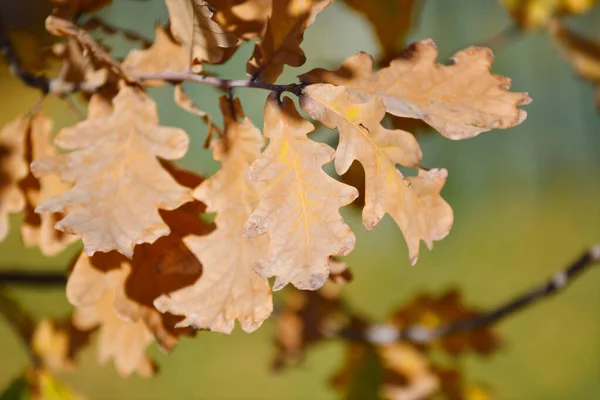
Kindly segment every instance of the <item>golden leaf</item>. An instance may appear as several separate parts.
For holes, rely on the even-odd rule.
[[[223,58],[225,54],[225,49],[235,47],[238,41],[234,35],[225,31],[219,24],[212,20],[213,13],[208,3],[203,0],[166,0],[166,3],[170,18],[170,28],[173,35],[178,42],[182,44],[184,51],[191,59],[187,64],[198,64],[207,63],[212,64],[219,63]]]
[[[254,268],[263,277],[277,277],[272,289],[278,290],[290,283],[300,289],[316,290],[324,284],[329,274],[329,256],[346,255],[354,248],[356,238],[339,213],[339,208],[350,203],[359,195],[355,188],[338,182],[323,171],[322,166],[333,159],[334,151],[328,145],[308,139],[307,134],[315,127],[299,115],[291,99],[286,98],[279,105],[277,93],[271,93],[265,107],[265,124],[264,133],[270,140],[269,145],[258,160],[250,166],[251,179],[268,181],[270,186],[244,227],[244,234],[250,238],[268,233],[270,238],[269,249],[265,257]]]
[[[110,115],[84,121],[60,131],[55,142],[62,148],[73,151],[65,155],[55,156],[34,161],[30,167],[37,178],[53,173],[59,175],[64,182],[74,183],[74,187],[62,195],[50,199],[37,206],[36,213],[64,212],[66,216],[55,225],[57,229],[76,234],[82,238],[87,255],[92,255],[97,251],[109,251],[115,249],[131,259],[135,244],[154,242],[157,238],[169,234],[169,228],[160,217],[158,209],[172,210],[191,200],[189,189],[177,184],[155,158],[178,159],[187,151],[189,139],[182,129],[159,126],[156,105],[148,96],[124,85],[113,101],[114,112]]]
[[[562,16],[572,14],[580,14],[587,11],[597,4],[598,0],[500,0],[508,10],[519,27],[529,30],[539,28],[547,24],[554,16]]]
[[[148,74],[168,72],[184,72],[188,70],[189,66],[189,55],[181,45],[176,42],[162,26],[157,25],[155,31],[155,42],[146,50],[132,49],[121,66],[130,73],[134,75],[139,74]],[[144,81],[147,85],[160,86],[164,85],[164,81]]]
[[[272,296],[267,280],[260,277],[253,271],[253,264],[266,253],[268,242],[266,237],[247,239],[242,234],[244,224],[258,203],[267,184],[250,180],[248,176],[249,165],[259,156],[264,141],[259,131],[248,118],[238,121],[244,115],[239,101],[235,101],[234,116],[226,97],[220,97],[220,105],[225,121],[224,137],[213,144],[214,158],[222,163],[222,169],[197,188],[194,195],[198,200],[206,202],[209,211],[218,213],[215,221],[217,229],[207,236],[190,235],[183,240],[203,265],[202,276],[195,284],[158,298],[154,303],[158,310],[186,316],[177,326],[193,326],[227,334],[231,333],[236,319],[240,321],[241,328],[248,333],[257,329],[272,312]]]
[[[433,41],[425,40],[413,44],[407,49],[402,57],[392,61],[389,67],[383,68],[376,73],[372,72],[373,60],[367,53],[358,53],[348,58],[339,70],[334,72],[316,69],[299,77],[305,82],[317,83],[322,82],[346,86],[355,101],[361,102],[379,98],[384,101],[387,112],[397,116],[422,119],[445,136],[454,140],[470,138],[495,128],[508,128],[521,124],[528,114],[517,106],[529,104],[531,100],[526,93],[508,92],[511,82],[509,78],[489,73],[493,57],[490,49],[473,47],[457,52],[453,58],[454,64],[449,67],[436,63],[437,50]]]
[[[253,54],[247,65],[247,72],[260,81],[272,84],[282,72],[285,64],[294,67],[298,67],[304,64],[306,60],[304,52],[300,47],[305,29],[315,21],[316,15],[331,4],[333,0],[282,0],[274,2],[265,32],[256,44]]]
[[[347,5],[364,15],[369,20],[375,31],[382,50],[381,58],[384,65],[398,56],[399,50],[404,47],[405,38],[413,24],[413,17],[422,0],[373,0],[369,1],[359,0],[344,0]]]
[[[9,229],[9,225],[8,214],[20,212],[24,209],[26,203],[25,198],[19,187],[18,182],[28,174],[28,169],[25,154],[25,137],[29,128],[29,118],[20,117],[5,125],[0,132],[0,242],[7,236]]]
[[[310,115],[331,129],[338,128],[340,135],[340,141],[336,152],[335,165],[338,174],[344,174],[350,167],[354,160],[358,160],[365,168],[365,206],[363,210],[363,223],[367,229],[373,229],[387,212],[392,217],[402,231],[408,246],[411,263],[416,263],[418,257],[420,240],[424,241],[431,250],[434,240],[440,240],[448,234],[453,222],[453,214],[451,208],[439,195],[447,175],[446,169],[420,170],[418,176],[405,178],[396,167],[396,163],[409,167],[417,167],[421,159],[421,151],[415,138],[407,131],[383,129],[380,122],[386,112],[381,100],[374,100],[367,103],[356,104],[349,100],[349,96],[345,87],[337,87],[327,84],[313,84],[304,89],[305,94],[301,99],[301,106]]]
[[[271,13],[271,0],[211,0],[210,5],[216,9],[214,20],[222,26],[229,32],[244,40],[249,40],[258,36],[263,32],[269,16]]]
[[[61,214],[50,214],[38,215],[34,211],[38,205],[52,197],[60,195],[68,190],[70,186],[60,181],[59,177],[52,175],[44,176],[38,180],[30,172],[19,184],[26,198],[25,216],[21,226],[21,238],[26,246],[39,246],[40,250],[44,255],[53,256],[64,250],[67,246],[76,241],[78,237],[56,230],[53,225],[64,216]],[[30,126],[26,135],[26,154],[27,162],[30,163],[41,158],[54,156],[56,152],[54,147],[51,143],[50,137],[52,129],[52,120],[46,116],[38,115],[31,119]]]

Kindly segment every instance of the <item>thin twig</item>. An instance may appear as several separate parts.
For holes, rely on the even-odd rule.
[[[0,288],[0,315],[3,316],[10,327],[21,341],[33,366],[38,367],[40,363],[39,358],[32,348],[31,343],[35,327],[34,322],[29,313],[28,313],[20,306],[18,302],[14,300],[7,294],[3,288]]]
[[[562,269],[552,276],[550,280],[493,309],[474,318],[465,320],[452,322],[435,328],[430,328],[418,325],[410,326],[403,329],[393,324],[375,324],[360,332],[349,329],[340,331],[340,336],[352,340],[364,341],[374,344],[388,344],[400,341],[406,341],[414,343],[428,343],[445,336],[473,330],[494,324],[532,305],[545,298],[553,295],[564,289],[577,277],[594,265],[600,262],[600,244],[592,247],[566,268]]]
[[[67,280],[65,272],[56,270],[50,271],[32,271],[17,269],[11,269],[9,270],[0,270],[0,283],[5,284],[36,286],[58,286],[65,285]]]
[[[490,49],[495,53],[499,52],[517,40],[525,36],[522,29],[517,25],[512,23],[499,32],[477,44],[478,47],[486,47]]]
[[[223,79],[211,76],[205,76],[189,72],[162,72],[164,73],[142,74],[134,75],[136,79],[140,81],[159,80],[172,83],[180,83],[185,81],[198,83],[216,87],[227,90],[232,88],[243,87],[264,89],[280,93],[285,92],[290,92],[299,95],[302,89],[305,85],[301,83],[283,84],[269,84],[257,81],[247,80],[239,80]]]

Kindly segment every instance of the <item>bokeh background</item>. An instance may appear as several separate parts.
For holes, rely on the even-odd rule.
[[[345,290],[345,298],[354,308],[376,320],[383,320],[389,312],[421,291],[439,293],[450,287],[459,287],[468,303],[489,308],[540,282],[600,239],[600,116],[593,106],[594,88],[577,77],[545,30],[526,35],[497,50],[493,72],[512,77],[514,91],[528,91],[534,102],[526,108],[530,116],[521,126],[505,131],[492,131],[466,141],[451,141],[437,134],[419,136],[426,167],[447,167],[450,176],[442,195],[454,207],[456,223],[450,235],[429,252],[424,249],[416,267],[409,266],[404,241],[393,221],[387,216],[375,230],[368,232],[361,226],[359,213],[352,209],[344,210],[358,239],[356,249],[347,259],[356,278]],[[275,375],[268,367],[274,352],[272,319],[251,335],[237,330],[230,336],[201,332],[195,339],[183,339],[171,354],[163,354],[154,346],[150,352],[161,367],[157,377],[147,380],[134,376],[122,380],[111,365],[101,367],[96,364],[94,345],[84,352],[77,371],[60,376],[77,391],[92,399],[333,399],[338,396],[327,381],[342,363],[343,343],[333,341],[315,347],[300,366]],[[468,356],[461,361],[469,381],[488,383],[497,399],[597,399],[600,395],[600,271],[594,269],[561,294],[534,306],[497,325],[497,330],[505,342],[502,350],[491,357]],[[426,0],[408,41],[433,37],[445,62],[454,52],[469,45],[481,43],[506,28],[512,21],[498,0]],[[303,46],[309,59],[301,69],[287,69],[280,82],[292,82],[296,74],[317,66],[335,68],[349,55],[362,50],[377,55],[378,47],[370,24],[339,1],[322,13],[306,34]],[[170,87],[151,91],[158,102],[162,124],[184,127],[192,137],[192,146],[182,165],[209,175],[219,167],[202,145],[207,128],[201,121],[174,106]],[[137,2],[117,1],[99,15],[118,26],[126,26],[152,39],[156,21],[168,21],[163,0]],[[0,268],[62,269],[79,247],[75,245],[56,258],[44,258],[37,249],[25,249],[18,238],[19,215],[12,218],[12,234],[0,246]],[[9,291],[38,318],[66,316],[71,309],[61,288],[14,288]],[[38,93],[25,87],[2,67],[0,71],[0,125],[27,111],[38,98]],[[0,388],[7,386],[27,365],[26,352],[4,322],[0,322]],[[262,126],[263,91],[249,89],[236,92],[255,124]],[[585,15],[568,19],[569,25],[600,40],[600,11],[598,7]],[[185,89],[201,107],[217,116],[217,92],[210,88],[191,85]],[[253,50],[248,44],[227,65],[217,68],[222,77],[245,78],[245,62]],[[57,129],[77,120],[62,101],[49,99],[43,108],[54,117]],[[107,36],[106,41],[121,55],[132,43]]]

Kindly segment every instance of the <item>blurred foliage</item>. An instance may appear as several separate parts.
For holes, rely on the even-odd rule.
[[[437,135],[419,136],[427,167],[443,165],[450,171],[443,197],[454,207],[456,223],[449,237],[422,255],[416,268],[408,265],[404,239],[387,216],[377,229],[367,233],[356,210],[346,209],[345,215],[357,237],[356,250],[345,259],[356,277],[344,290],[344,300],[361,314],[380,321],[419,292],[440,293],[450,287],[459,287],[467,301],[485,310],[542,280],[600,237],[600,118],[594,106],[594,87],[578,77],[546,30],[517,34],[507,42],[490,41],[514,22],[499,1],[427,0],[418,10],[418,24],[409,32],[407,42],[430,37],[435,40],[443,58],[459,49],[475,43],[502,43],[495,50],[494,72],[512,77],[514,90],[528,91],[534,101],[527,109],[529,116],[523,125],[506,131],[493,131],[467,141],[454,142]],[[161,371],[151,381],[136,377],[120,379],[112,366],[99,367],[91,348],[84,352],[79,369],[58,376],[77,392],[94,399],[126,398],[131,399],[203,398],[220,399],[334,399],[339,395],[326,381],[341,367],[346,351],[342,342],[321,343],[312,349],[300,365],[276,375],[268,368],[274,352],[274,322],[269,319],[260,330],[250,335],[237,330],[230,336],[201,332],[193,339],[184,339],[169,356],[152,350]],[[498,399],[595,399],[600,391],[600,294],[600,274],[591,273],[564,293],[511,318],[497,327],[505,346],[490,359],[469,354],[460,363],[469,382],[486,382]],[[305,36],[304,46],[309,61],[300,69],[287,68],[279,82],[291,82],[298,73],[316,67],[336,68],[347,56],[362,50],[377,54],[380,49],[375,32],[361,14],[339,1],[320,15]],[[183,164],[208,175],[218,167],[203,145],[207,125],[173,105],[171,87],[150,91],[158,102],[162,124],[185,127],[193,142]],[[156,20],[167,21],[163,0],[146,1],[117,1],[98,14],[116,26],[124,26],[152,38]],[[25,249],[15,229],[0,246],[0,268],[63,270],[80,245],[74,245],[57,257],[46,258],[36,249]],[[72,310],[61,289],[14,288],[13,294],[38,319],[64,316]],[[22,87],[3,64],[0,68],[0,126],[25,111],[40,98],[36,91]],[[7,325],[0,323],[0,388],[8,387],[20,375],[29,361],[20,344]],[[565,18],[564,23],[592,40],[600,40],[600,6],[582,14]],[[39,25],[38,5],[29,0],[32,13],[17,12],[16,2],[0,2],[0,10],[17,30]],[[56,129],[76,122],[81,104],[69,105],[57,99],[48,99],[42,107],[55,118]],[[217,90],[186,84],[186,91],[201,108],[218,117]],[[261,111],[266,93],[242,89],[236,93],[258,127],[262,125]],[[218,73],[224,77],[242,79],[253,46],[244,46]],[[121,57],[132,43],[117,35],[98,34]],[[558,8],[541,18],[532,14],[533,21],[517,19],[522,27],[545,25]],[[522,4],[545,3],[538,1],[505,2],[516,16]],[[366,368],[358,373],[377,376],[382,370]],[[17,40],[18,46],[28,46],[28,38]],[[20,215],[12,218],[12,227],[18,227]],[[34,46],[49,46],[47,40]]]

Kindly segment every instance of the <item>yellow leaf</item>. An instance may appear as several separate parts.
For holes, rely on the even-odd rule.
[[[580,14],[587,11],[597,4],[598,0],[500,0],[511,14],[519,26],[524,29],[536,29],[548,24],[552,17],[573,14]]]
[[[213,19],[228,31],[245,40],[253,39],[263,32],[269,16],[271,12],[271,0],[211,0],[210,4],[216,11]]]
[[[274,2],[266,29],[261,39],[257,42],[252,56],[247,65],[247,72],[262,82],[273,83],[282,72],[285,64],[294,67],[298,67],[304,64],[306,60],[304,52],[300,47],[305,29],[315,21],[316,15],[331,4],[333,0],[279,0]]]
[[[265,257],[256,265],[255,270],[263,277],[277,277],[273,289],[278,290],[290,283],[300,289],[316,290],[324,284],[329,274],[329,256],[346,255],[354,248],[356,238],[339,213],[339,208],[350,203],[358,196],[357,190],[330,177],[323,171],[322,166],[333,159],[334,151],[328,145],[308,139],[307,134],[315,127],[299,115],[291,99],[286,98],[279,104],[277,94],[271,93],[265,107],[265,124],[264,133],[270,140],[269,145],[258,160],[250,166],[250,176],[256,180],[266,180],[269,184],[267,191],[245,225],[244,234],[249,237],[255,237],[268,232],[270,239],[269,249]]]
[[[184,72],[188,70],[189,66],[189,55],[181,45],[177,43],[171,38],[169,33],[161,26],[157,24],[155,32],[155,42],[146,50],[132,49],[122,64],[123,68],[132,74],[148,74],[168,72]],[[147,81],[144,83],[156,86],[162,86],[164,81]]]
[[[198,64],[207,63],[212,64],[219,63],[223,58],[225,54],[225,49],[235,47],[238,41],[234,35],[225,31],[219,24],[212,20],[213,13],[208,3],[203,0],[166,0],[166,3],[170,18],[170,28],[173,35],[178,42],[182,44],[184,51],[191,59],[187,64]]]
[[[22,211],[26,204],[25,198],[18,185],[20,180],[27,176],[28,170],[25,154],[25,137],[29,128],[29,118],[19,117],[4,126],[0,132],[0,242],[8,235],[9,227],[8,214]]]
[[[272,296],[267,280],[258,276],[253,270],[253,264],[266,253],[268,242],[266,237],[248,239],[242,235],[244,223],[258,203],[267,184],[250,180],[248,176],[249,165],[259,156],[264,141],[259,131],[247,117],[238,123],[243,114],[239,101],[235,101],[235,116],[225,97],[221,97],[220,105],[225,121],[224,137],[213,144],[214,158],[222,163],[221,170],[200,185],[194,193],[197,199],[206,202],[209,212],[216,212],[216,230],[207,236],[190,235],[183,240],[203,265],[202,277],[193,285],[158,298],[154,303],[160,311],[186,316],[177,326],[189,326],[230,334],[236,319],[240,321],[241,328],[248,333],[257,329],[272,312]]]
[[[187,150],[189,139],[182,129],[159,126],[156,105],[148,96],[124,85],[113,101],[114,109],[113,113],[84,121],[60,131],[55,142],[62,148],[73,151],[65,155],[50,157],[34,161],[30,167],[37,178],[53,173],[59,175],[64,182],[74,183],[74,187],[60,196],[51,198],[38,206],[36,212],[41,213],[64,212],[66,216],[55,225],[57,229],[78,235],[82,238],[87,254],[92,255],[97,251],[105,252],[115,249],[131,259],[135,244],[154,242],[157,238],[169,234],[169,228],[160,217],[158,209],[172,210],[191,200],[190,190],[178,184],[161,166],[156,158],[177,159],[183,156]],[[91,108],[90,115],[96,112]]]
[[[302,81],[313,83],[322,82],[347,86],[355,101],[368,101],[380,97],[385,103],[387,112],[397,116],[422,119],[449,139],[463,139],[476,136],[480,133],[496,128],[508,128],[519,124],[525,120],[527,113],[517,106],[529,104],[531,100],[526,93],[508,92],[511,83],[510,79],[489,73],[493,57],[490,49],[473,47],[457,52],[453,58],[454,64],[449,66],[436,63],[437,50],[433,41],[427,40],[415,43],[406,50],[404,56],[391,62],[390,66],[382,69],[376,73],[372,72],[373,61],[367,53],[358,53],[347,59],[339,70],[334,72],[317,69],[301,76]]]
[[[387,212],[392,217],[403,233],[408,246],[411,263],[415,264],[418,259],[420,239],[431,249],[434,240],[440,240],[447,235],[452,225],[453,217],[451,208],[439,195],[447,175],[446,169],[419,170],[419,176],[404,178],[395,164],[411,167],[417,167],[421,159],[421,151],[415,138],[407,131],[383,129],[380,122],[386,112],[381,100],[373,100],[367,103],[352,103],[345,87],[337,87],[327,84],[313,84],[304,89],[305,94],[301,99],[301,106],[310,115],[331,129],[338,128],[340,135],[340,141],[336,152],[335,165],[338,174],[344,174],[350,167],[354,160],[358,160],[364,167],[366,176],[365,205],[363,212],[363,224],[369,229],[373,229]]]
[[[61,214],[50,214],[38,215],[34,211],[38,205],[52,197],[60,195],[68,190],[71,186],[64,183],[56,176],[50,175],[37,179],[31,173],[19,183],[26,198],[25,216],[21,226],[21,238],[26,246],[39,246],[41,252],[49,257],[58,254],[69,245],[77,240],[76,236],[59,231],[54,228],[55,223],[63,217]],[[45,116],[39,115],[32,118],[27,135],[27,162],[30,163],[41,158],[54,156],[56,152],[54,147],[51,143],[50,137],[52,129],[52,120]]]

